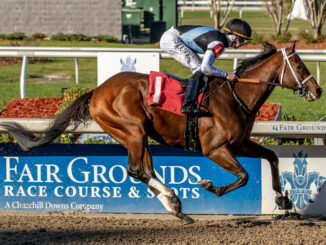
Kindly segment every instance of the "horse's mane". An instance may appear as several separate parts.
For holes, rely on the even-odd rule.
[[[235,73],[238,75],[240,75],[251,68],[258,64],[264,60],[277,52],[277,50],[275,46],[267,42],[265,42],[262,52],[258,55],[254,57],[243,60],[238,68],[237,68]]]

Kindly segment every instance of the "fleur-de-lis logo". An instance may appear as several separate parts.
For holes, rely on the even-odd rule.
[[[312,203],[311,195],[312,193],[311,186],[313,183],[316,187],[318,193],[319,192],[324,181],[326,177],[320,176],[319,172],[313,172],[307,173],[307,167],[308,163],[306,159],[308,155],[306,152],[305,156],[301,150],[296,156],[293,152],[294,161],[293,163],[294,167],[294,171],[293,173],[286,171],[281,173],[280,179],[283,193],[285,190],[285,186],[287,183],[290,184],[291,189],[289,190],[291,201],[295,204],[298,209],[303,210],[308,203]]]
[[[128,71],[136,72],[136,68],[135,66],[136,62],[136,58],[134,59],[132,59],[129,55],[124,61],[121,57],[120,60],[121,66],[120,70],[121,72]]]

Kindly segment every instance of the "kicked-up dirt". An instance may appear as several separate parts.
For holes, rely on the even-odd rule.
[[[203,215],[192,215],[196,222],[190,225],[182,225],[178,219],[169,215],[129,214],[102,214],[80,213],[43,213],[1,212],[0,217],[0,244],[326,244],[326,221],[315,218],[296,220],[276,220],[268,216],[241,216]]]

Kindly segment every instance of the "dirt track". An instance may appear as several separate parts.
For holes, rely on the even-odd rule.
[[[184,226],[174,217],[166,215],[97,214],[71,213],[24,213],[15,212],[7,213],[1,212],[0,217],[0,244],[149,244],[153,243],[160,244],[326,244],[326,221],[317,218],[291,221],[276,221],[268,216],[195,216],[191,216],[196,220],[195,224]]]

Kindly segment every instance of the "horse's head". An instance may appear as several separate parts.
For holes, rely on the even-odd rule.
[[[283,85],[292,88],[295,92],[300,94],[300,96],[303,96],[305,100],[309,101],[313,101],[319,98],[322,94],[322,90],[308,70],[304,63],[302,61],[299,56],[295,51],[295,41],[292,47],[284,48],[280,50],[283,56],[283,64],[281,67],[281,71],[279,74],[279,82]]]

